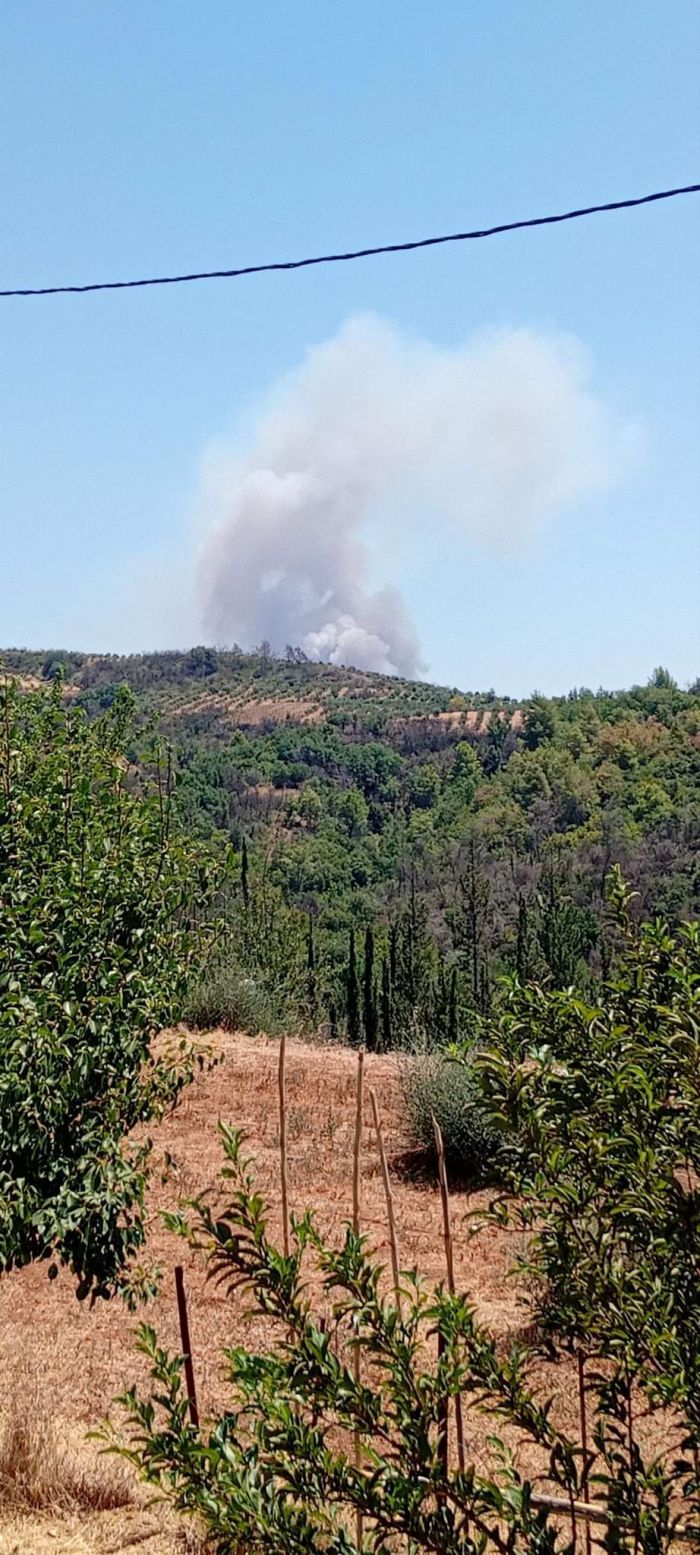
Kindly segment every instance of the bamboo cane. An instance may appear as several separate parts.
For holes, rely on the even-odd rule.
[[[353,1231],[358,1235],[360,1228],[361,1156],[362,1121],[363,1115],[364,1057],[364,1051],[360,1050],[358,1054],[358,1062],[356,1092],[355,1128],[354,1143],[353,1168]]]
[[[634,1555],[638,1553],[640,1540],[640,1525],[635,1457],[634,1425],[632,1391],[632,1383],[631,1378],[628,1374],[627,1385],[627,1426],[630,1473],[631,1481],[634,1487],[635,1501],[634,1526]]]
[[[356,1236],[360,1234],[361,1154],[363,1115],[364,1051],[360,1050],[358,1057],[353,1165],[353,1230]],[[353,1367],[355,1383],[359,1387],[361,1376],[361,1354],[359,1340],[353,1347]],[[356,1543],[359,1551],[362,1547],[364,1528],[363,1515],[359,1507],[356,1512]],[[354,1457],[355,1467],[359,1471],[362,1465],[361,1436],[357,1429],[354,1433]]]
[[[381,1164],[387,1211],[393,1282],[397,1309],[401,1317],[401,1305],[399,1263],[398,1245],[395,1220],[393,1197],[381,1124],[375,1092],[372,1088],[370,1095],[373,1117]]]
[[[282,1034],[280,1044],[278,1074],[280,1154],[283,1228],[283,1245],[285,1257],[289,1258],[290,1252],[288,1197],[287,1160],[286,1077],[286,1035]]]
[[[187,1304],[184,1282],[184,1274],[182,1266],[176,1266],[174,1271],[182,1352],[184,1360],[185,1381],[191,1422],[195,1428],[199,1428],[199,1420],[188,1317]]]
[[[443,1137],[435,1116],[431,1115],[438,1159],[438,1168],[443,1220],[443,1226],[448,1288],[451,1294],[455,1294],[454,1259],[449,1191],[447,1177]],[[465,1467],[464,1433],[461,1396],[457,1394],[455,1401],[455,1418],[459,1472],[463,1474]]]
[[[584,1370],[585,1360],[583,1351],[579,1350],[577,1358],[578,1374],[579,1406],[581,1438],[583,1459],[582,1480],[583,1499],[588,1504],[589,1496],[588,1434],[587,1428],[585,1378]],[[585,1531],[586,1555],[591,1555],[592,1545],[590,1522],[585,1520]]]
[[[372,1108],[374,1124],[380,1157],[386,1202],[394,1291],[398,1315],[402,1317],[402,1309],[400,1287],[399,1258],[398,1243],[395,1220],[393,1196],[380,1117],[375,1093],[372,1088],[369,1093]],[[407,1555],[414,1555],[413,1541],[407,1536],[406,1543]]]

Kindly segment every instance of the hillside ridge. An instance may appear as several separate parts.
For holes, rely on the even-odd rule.
[[[129,683],[143,705],[166,723],[201,718],[233,728],[258,728],[282,723],[315,724],[342,719],[372,707],[384,722],[426,718],[474,733],[486,732],[495,712],[506,714],[516,729],[520,724],[522,702],[493,692],[464,692],[454,687],[306,660],[300,650],[290,649],[283,659],[264,650],[252,653],[197,646],[191,649],[127,655],[77,653],[61,650],[0,649],[0,672],[18,679],[29,691],[62,674],[67,694],[96,711],[107,705],[118,685]]]

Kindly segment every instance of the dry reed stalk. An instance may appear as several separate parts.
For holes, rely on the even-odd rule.
[[[195,1428],[199,1428],[199,1419],[188,1317],[187,1303],[184,1282],[184,1274],[182,1266],[176,1266],[174,1271],[181,1341],[181,1347],[184,1360],[185,1381],[191,1422]]]
[[[449,1410],[448,1401],[445,1397],[439,1404],[438,1409],[437,1442],[438,1456],[444,1478],[447,1479],[449,1468]],[[438,1367],[444,1355],[445,1349],[445,1342],[443,1334],[438,1332]],[[438,1500],[444,1502],[445,1498],[445,1492],[441,1490],[438,1494]]]
[[[582,1449],[583,1457],[582,1482],[583,1498],[587,1504],[589,1500],[589,1476],[585,1378],[584,1368],[585,1362],[583,1351],[579,1351],[577,1357],[580,1424]],[[591,1555],[592,1547],[590,1524],[586,1519],[585,1529],[586,1555]]]
[[[393,1196],[379,1111],[375,1092],[372,1088],[369,1093],[372,1108],[374,1124],[380,1157],[386,1202],[394,1291],[397,1309],[400,1319],[402,1316],[402,1309],[400,1289],[399,1256]],[[407,1555],[415,1555],[415,1547],[413,1541],[407,1535],[406,1542]]]
[[[278,1076],[281,1183],[283,1226],[283,1245],[285,1257],[289,1258],[290,1252],[287,1167],[287,1118],[286,1095],[286,1035],[283,1034],[280,1041]]]
[[[443,1138],[437,1119],[432,1114],[432,1121],[438,1160],[438,1170],[443,1220],[443,1230],[447,1275],[447,1282],[449,1293],[455,1295],[454,1259],[450,1201]],[[455,1418],[459,1472],[464,1474],[465,1464],[464,1432],[461,1395],[457,1394],[455,1401]],[[446,1451],[447,1453],[447,1423],[445,1427]]]
[[[631,1482],[634,1486],[636,1502],[638,1497],[636,1473],[634,1427],[632,1388],[631,1378],[628,1374],[627,1387],[627,1425],[629,1461]],[[635,1509],[634,1532],[634,1555],[638,1555],[640,1540],[640,1528],[639,1507],[637,1503]]]
[[[577,1548],[577,1521],[576,1502],[573,1493],[573,1489],[569,1493],[569,1503],[572,1537],[572,1549],[575,1555]]]
[[[353,1230],[358,1236],[360,1228],[361,1153],[362,1126],[363,1114],[363,1098],[364,1050],[358,1053],[358,1063],[356,1089],[356,1100],[353,1169]]]
[[[356,1236],[360,1234],[361,1154],[363,1116],[364,1052],[362,1049],[358,1055],[353,1163],[353,1230]],[[355,1383],[359,1386],[361,1378],[361,1354],[359,1340],[353,1347],[353,1367]],[[356,1470],[360,1471],[362,1464],[361,1437],[359,1431],[354,1431],[354,1461]],[[358,1509],[356,1513],[356,1543],[359,1550],[362,1546],[364,1525],[362,1512]]]
[[[382,1129],[375,1092],[372,1088],[370,1095],[374,1124],[380,1157],[387,1211],[392,1270],[395,1297],[398,1313],[402,1315],[400,1288],[399,1258],[393,1196],[390,1179]]]
[[[23,1517],[35,1513],[71,1514],[110,1511],[134,1506],[135,1482],[123,1468],[107,1463],[102,1456],[94,1461],[82,1441],[67,1441],[64,1423],[54,1418],[55,1401],[43,1371],[46,1361],[45,1352],[40,1362],[23,1357],[13,1374],[3,1376],[2,1413],[0,1417],[0,1513],[4,1528],[6,1515]]]
[[[531,1499],[533,1507],[564,1514],[571,1511],[572,1505],[576,1516],[584,1521],[605,1527],[610,1525],[611,1519],[606,1503],[600,1502],[590,1503],[578,1500],[571,1501],[570,1497],[558,1497],[533,1493]],[[697,1530],[677,1525],[669,1535],[670,1544],[688,1544],[697,1549]]]

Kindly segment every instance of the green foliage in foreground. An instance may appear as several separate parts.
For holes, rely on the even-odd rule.
[[[538,1347],[502,1349],[480,1325],[466,1297],[439,1288],[429,1293],[405,1275],[399,1297],[383,1298],[379,1268],[350,1228],[339,1250],[325,1244],[310,1213],[295,1224],[292,1255],[286,1259],[268,1240],[266,1206],[254,1187],[238,1133],[223,1129],[229,1206],[214,1214],[206,1199],[194,1203],[194,1224],[176,1216],[171,1224],[207,1253],[212,1273],[232,1289],[245,1286],[272,1325],[269,1348],[253,1355],[239,1348],[226,1352],[232,1396],[229,1410],[204,1432],[190,1426],[179,1361],[160,1347],[152,1329],[142,1330],[142,1345],[152,1364],[153,1396],[127,1395],[133,1437],[124,1450],[150,1483],[166,1489],[181,1510],[199,1515],[220,1555],[242,1550],[275,1555],[305,1551],[385,1554],[402,1545],[446,1554],[571,1552],[570,1524],[536,1503],[538,1490],[520,1471],[517,1445],[537,1446],[550,1493],[603,1502],[608,1521],[595,1538],[609,1554],[661,1555],[672,1548],[680,1517],[692,1539],[700,1538],[700,933],[694,925],[673,934],[661,923],[632,927],[629,890],[615,872],[608,887],[621,949],[599,1006],[589,1007],[576,993],[514,982],[504,1014],[481,1033],[489,1045],[469,1058],[467,1113],[479,1082],[482,1106],[501,1136],[499,1167],[511,1191],[494,1202],[486,1218],[524,1231],[528,1248],[520,1266],[522,1296],[539,1336]],[[533,1361],[544,1351],[553,1360],[577,1350],[586,1357],[593,1463],[562,1430],[534,1379]],[[448,1470],[439,1443],[444,1411],[458,1395],[502,1425],[507,1445],[493,1440],[490,1465],[467,1463]],[[311,1263],[322,1280],[330,1320],[313,1314]],[[359,1463],[350,1451],[355,1434],[363,1446]],[[352,1363],[355,1345],[361,1356],[361,1382]],[[659,1448],[649,1456],[649,1421]]]
[[[675,935],[660,921],[635,930],[629,920],[630,893],[616,871],[608,888],[624,942],[614,973],[604,986],[601,1004],[591,1008],[573,993],[514,986],[490,1052],[479,1060],[488,1102],[502,1135],[501,1163],[513,1194],[496,1211],[501,1222],[524,1229],[530,1236],[523,1270],[534,1284],[542,1324],[551,1335],[610,1358],[619,1381],[632,1379],[652,1409],[662,1404],[677,1411],[684,1422],[685,1448],[693,1457],[696,1498],[700,1444],[700,926],[688,924]]]
[[[150,1041],[179,1007],[195,946],[187,925],[187,905],[197,885],[197,861],[192,849],[173,834],[167,773],[155,769],[152,783],[135,779],[122,755],[131,727],[132,702],[126,692],[104,718],[91,724],[80,710],[66,710],[59,681],[47,694],[20,695],[10,685],[0,689],[0,1270],[48,1257],[66,1263],[78,1278],[78,1295],[107,1294],[144,1240],[143,1205],[149,1145],[124,1145],[125,1134],[172,1104],[192,1065],[185,1046],[172,1057],[153,1057]]]
[[[211,1272],[231,1291],[244,1287],[277,1336],[274,1346],[259,1354],[236,1347],[225,1352],[232,1398],[227,1412],[207,1430],[190,1425],[180,1360],[160,1347],[153,1329],[141,1329],[141,1347],[151,1363],[154,1392],[148,1399],[131,1390],[123,1400],[131,1422],[131,1442],[124,1446],[110,1429],[106,1439],[136,1465],[147,1482],[167,1492],[180,1511],[198,1515],[218,1555],[298,1555],[298,1551],[385,1555],[398,1547],[460,1555],[491,1551],[540,1555],[574,1548],[560,1517],[536,1504],[534,1484],[518,1470],[517,1459],[498,1436],[492,1437],[489,1468],[448,1469],[441,1448],[441,1420],[458,1394],[490,1419],[494,1430],[507,1425],[509,1440],[537,1445],[551,1489],[568,1499],[584,1496],[587,1468],[580,1447],[556,1426],[551,1405],[538,1394],[529,1353],[516,1345],[505,1354],[479,1322],[468,1299],[440,1288],[429,1293],[405,1275],[399,1299],[382,1297],[379,1267],[349,1227],[339,1250],[325,1245],[309,1212],[294,1225],[292,1252],[286,1258],[267,1240],[267,1209],[241,1156],[241,1134],[223,1129],[230,1204],[216,1215],[200,1200],[192,1227],[176,1216],[170,1223],[208,1253]],[[596,1491],[610,1515],[603,1546],[611,1553],[631,1549],[653,1555],[669,1549],[678,1523],[678,1494],[685,1492],[684,1517],[700,1510],[694,1465],[647,1459],[629,1422],[629,1384],[616,1375],[591,1384],[595,1411]],[[320,1275],[331,1315],[322,1325],[314,1315],[309,1295],[309,1261]],[[351,1450],[354,1436],[362,1444],[359,1463]],[[352,1359],[356,1347],[361,1355],[360,1380]],[[365,1523],[359,1539],[358,1513]]]

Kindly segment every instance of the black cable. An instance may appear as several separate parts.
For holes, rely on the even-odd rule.
[[[371,247],[340,253],[334,253],[285,262],[271,262],[237,268],[121,281],[98,282],[86,284],[0,290],[0,297],[28,297],[91,292],[168,285],[204,280],[230,278],[276,271],[289,271],[317,265],[350,261],[379,255],[410,251],[450,243],[486,238],[503,233],[565,222],[599,213],[626,209],[676,197],[700,192],[700,183],[653,193],[645,196],[595,205],[558,214],[506,223],[486,228],[417,240]]]

